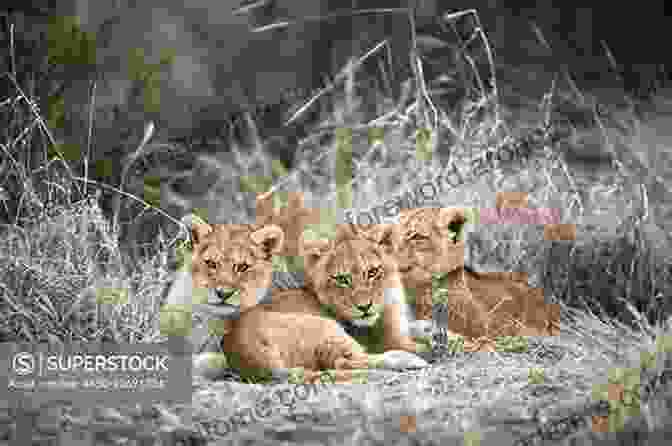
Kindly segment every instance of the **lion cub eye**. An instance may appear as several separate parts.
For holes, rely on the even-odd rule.
[[[383,271],[381,267],[373,267],[369,269],[368,269],[366,273],[366,278],[370,280],[379,278],[382,275]]]
[[[250,267],[250,265],[246,263],[239,263],[233,265],[233,271],[236,273],[242,273],[247,271]]]
[[[407,239],[414,242],[423,241],[427,239],[428,238],[418,233],[413,233],[408,236],[407,235]]]
[[[209,259],[204,261],[205,265],[210,269],[217,269],[217,262],[216,262],[213,260]]]
[[[345,274],[340,274],[332,275],[331,277],[335,282],[336,286],[343,288],[350,288],[352,285],[352,279],[350,274],[344,273]]]

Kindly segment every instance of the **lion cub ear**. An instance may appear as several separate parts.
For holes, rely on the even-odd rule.
[[[461,233],[468,219],[467,213],[464,208],[440,208],[437,223],[436,223],[442,235],[449,232],[457,232]]]
[[[267,192],[262,194],[258,194],[256,200],[256,211],[257,221],[260,222],[265,221],[271,218],[275,215],[275,212],[273,200],[273,196],[271,192]]]
[[[207,224],[191,224],[191,234],[193,245],[195,246],[201,243],[205,237],[213,231],[212,225]]]
[[[283,250],[285,238],[283,230],[276,225],[268,225],[254,232],[250,236],[251,240],[256,244],[261,246],[267,255],[279,254]]]
[[[384,251],[387,254],[393,255],[396,251],[399,245],[400,232],[397,223],[386,223],[382,224],[376,225],[372,235],[374,236],[376,242]]]
[[[193,245],[196,245],[203,241],[204,237],[214,230],[212,226],[206,223],[202,218],[195,214],[191,213],[186,215],[181,218],[180,222],[190,229]]]

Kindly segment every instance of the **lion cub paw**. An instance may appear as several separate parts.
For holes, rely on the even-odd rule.
[[[370,367],[389,370],[396,370],[398,371],[410,369],[419,369],[429,366],[426,360],[415,354],[401,350],[390,350],[381,354],[370,355]]]
[[[411,331],[411,336],[416,337],[432,336],[433,326],[433,320],[417,320],[410,325]]]

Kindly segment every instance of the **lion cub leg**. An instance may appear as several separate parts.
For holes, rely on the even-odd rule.
[[[434,279],[431,290],[433,303],[440,304],[442,312],[446,313],[448,330],[468,338],[478,338],[487,336],[489,325],[488,312],[486,307],[481,302],[477,301],[466,281],[465,273],[463,268],[459,268]]]
[[[324,372],[329,372],[337,381],[352,382],[353,375],[356,379],[359,373],[342,371],[347,370],[365,370],[374,364],[368,355],[356,341],[345,333],[341,326],[335,321],[313,315],[300,313],[285,313],[269,311],[260,306],[244,314],[236,321],[230,334],[223,339],[223,348],[231,365],[240,371],[243,376],[257,379],[270,376],[283,377],[289,375],[290,381],[311,382],[326,376]]]
[[[411,318],[407,310],[406,296],[402,287],[394,287],[385,290],[385,304],[383,310],[382,324],[384,351],[397,350],[401,350],[412,353],[423,354],[431,352],[431,336],[426,333],[417,333],[414,337],[411,332],[410,320]]]

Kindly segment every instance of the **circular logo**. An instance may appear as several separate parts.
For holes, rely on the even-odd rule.
[[[12,366],[15,373],[21,376],[27,375],[33,373],[35,369],[35,356],[31,353],[25,352],[21,352],[14,355]]]

